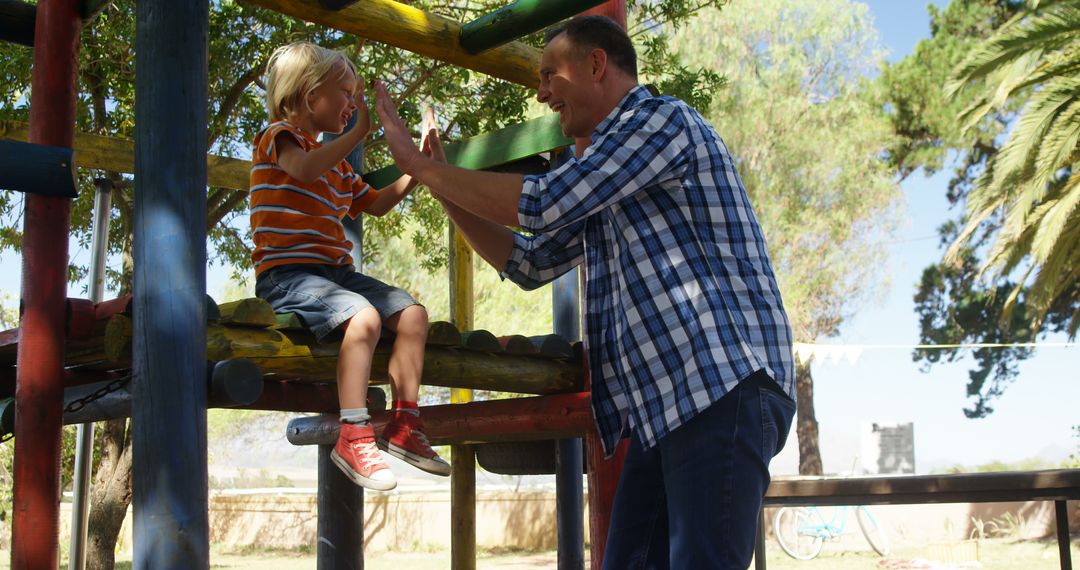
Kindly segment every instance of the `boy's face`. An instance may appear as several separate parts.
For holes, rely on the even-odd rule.
[[[351,70],[346,70],[339,78],[329,79],[308,95],[308,106],[314,126],[318,132],[341,133],[347,124],[353,113],[357,108],[357,79]]]

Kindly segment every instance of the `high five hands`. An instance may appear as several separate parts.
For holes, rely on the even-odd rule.
[[[375,87],[377,97],[376,110],[383,127],[385,140],[397,166],[403,174],[415,175],[416,168],[427,159],[413,141],[412,136],[407,126],[400,117],[383,81],[376,80]],[[434,122],[432,115],[432,128]],[[442,150],[439,143],[439,150]]]

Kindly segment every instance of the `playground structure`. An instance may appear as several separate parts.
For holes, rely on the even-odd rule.
[[[0,187],[26,191],[22,319],[18,330],[0,333],[0,396],[16,396],[0,417],[16,436],[12,568],[57,567],[60,425],[113,417],[132,416],[135,567],[208,567],[205,408],[214,406],[335,413],[338,409],[332,378],[337,347],[316,345],[298,323],[251,300],[219,307],[205,296],[206,185],[247,191],[247,162],[205,155],[208,5],[204,3],[140,0],[137,7],[136,143],[75,132],[75,60],[81,26],[101,5],[100,0],[42,0],[35,8],[18,0],[0,0],[0,38],[35,46],[29,125],[0,124]],[[485,442],[557,441],[559,568],[583,567],[581,471],[588,470],[593,567],[602,559],[610,506],[622,456],[604,461],[597,445],[586,445],[587,469],[583,469],[580,438],[594,439],[586,371],[572,345],[555,337],[497,339],[472,329],[469,252],[455,234],[451,270],[452,324],[432,324],[423,383],[455,387],[453,404],[423,410],[433,442],[454,444],[452,567],[475,567],[474,451]],[[520,1],[505,12],[464,26],[389,0],[354,3],[307,0],[249,0],[254,4],[534,88],[539,50],[510,40],[600,2]],[[135,173],[135,288],[132,297],[102,302],[66,298],[69,198],[75,194],[74,166]],[[1063,569],[1070,567],[1067,524],[1061,531],[1066,499],[1080,498],[1080,471],[1066,471],[1038,477],[876,478],[872,480],[782,482],[771,487],[765,504],[858,504],[1044,498],[1056,500]],[[319,568],[363,567],[362,492],[329,464],[333,422],[324,416],[288,428],[293,442],[319,444]],[[544,166],[531,157],[569,145],[552,116],[449,146],[450,161],[471,168]],[[556,332],[567,338],[577,338],[577,276],[569,274],[555,285]],[[467,402],[472,388],[520,392],[536,396],[495,402]],[[597,9],[625,23],[625,5],[615,0]],[[375,379],[384,378],[386,347],[376,352]],[[390,170],[367,174],[369,181],[395,174]]]
[[[336,412],[338,407],[332,380],[337,347],[308,344],[305,331],[252,300],[219,308],[206,298],[205,286],[205,191],[208,185],[247,191],[247,163],[205,154],[208,4],[142,0],[136,7],[136,142],[74,133],[76,65],[80,29],[102,5],[101,1],[45,0],[36,6],[4,0],[0,38],[34,46],[30,125],[5,124],[1,187],[27,192],[21,327],[0,336],[3,394],[15,396],[5,415],[16,438],[15,497],[12,563],[14,568],[56,567],[58,560],[59,439],[62,423],[132,416],[135,566],[144,567],[208,567],[205,408],[215,405],[243,405],[258,409]],[[453,443],[453,567],[475,566],[473,442],[589,437],[593,430],[582,357],[556,338],[498,340],[471,327],[470,256],[459,235],[453,245],[451,302],[454,325],[433,323],[424,376],[426,384],[454,386],[454,404],[424,410],[433,443]],[[601,2],[520,2],[466,26],[387,0],[347,3],[256,0],[255,4],[534,88],[540,50],[511,40],[594,6]],[[134,295],[111,301],[66,299],[66,269],[70,197],[75,195],[74,166],[135,173]],[[329,446],[320,447],[319,567],[363,567],[362,490],[347,482],[327,461]],[[570,144],[551,117],[448,147],[449,160],[464,167],[485,168],[525,160],[528,169],[544,163],[529,158]],[[583,566],[581,442],[572,438],[558,444],[560,567]],[[589,454],[594,566],[599,561],[619,460],[603,462],[596,451]],[[558,332],[576,338],[576,274],[556,286]],[[470,387],[539,394],[518,400],[468,403]],[[614,1],[599,10],[625,23],[625,5]],[[376,353],[375,381],[386,371],[385,348]]]

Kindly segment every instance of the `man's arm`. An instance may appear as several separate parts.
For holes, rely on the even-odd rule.
[[[468,170],[435,161],[423,155],[413,142],[407,127],[401,119],[382,82],[376,82],[377,101],[376,110],[382,122],[385,138],[398,167],[403,173],[411,175],[425,185],[435,194],[483,219],[506,226],[518,226],[518,206],[524,179],[522,175]]]
[[[478,253],[496,270],[502,272],[505,268],[513,248],[514,236],[513,232],[504,226],[484,219],[465,210],[444,198],[440,196],[436,196],[450,218],[472,248]]]

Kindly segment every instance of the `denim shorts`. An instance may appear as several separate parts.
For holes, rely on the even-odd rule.
[[[290,264],[270,268],[257,277],[255,291],[257,296],[269,302],[277,313],[293,312],[306,325],[320,342],[326,342],[328,335],[362,309],[374,307],[383,321],[408,307],[419,303],[407,292],[355,271],[352,265],[336,266],[321,264]]]

